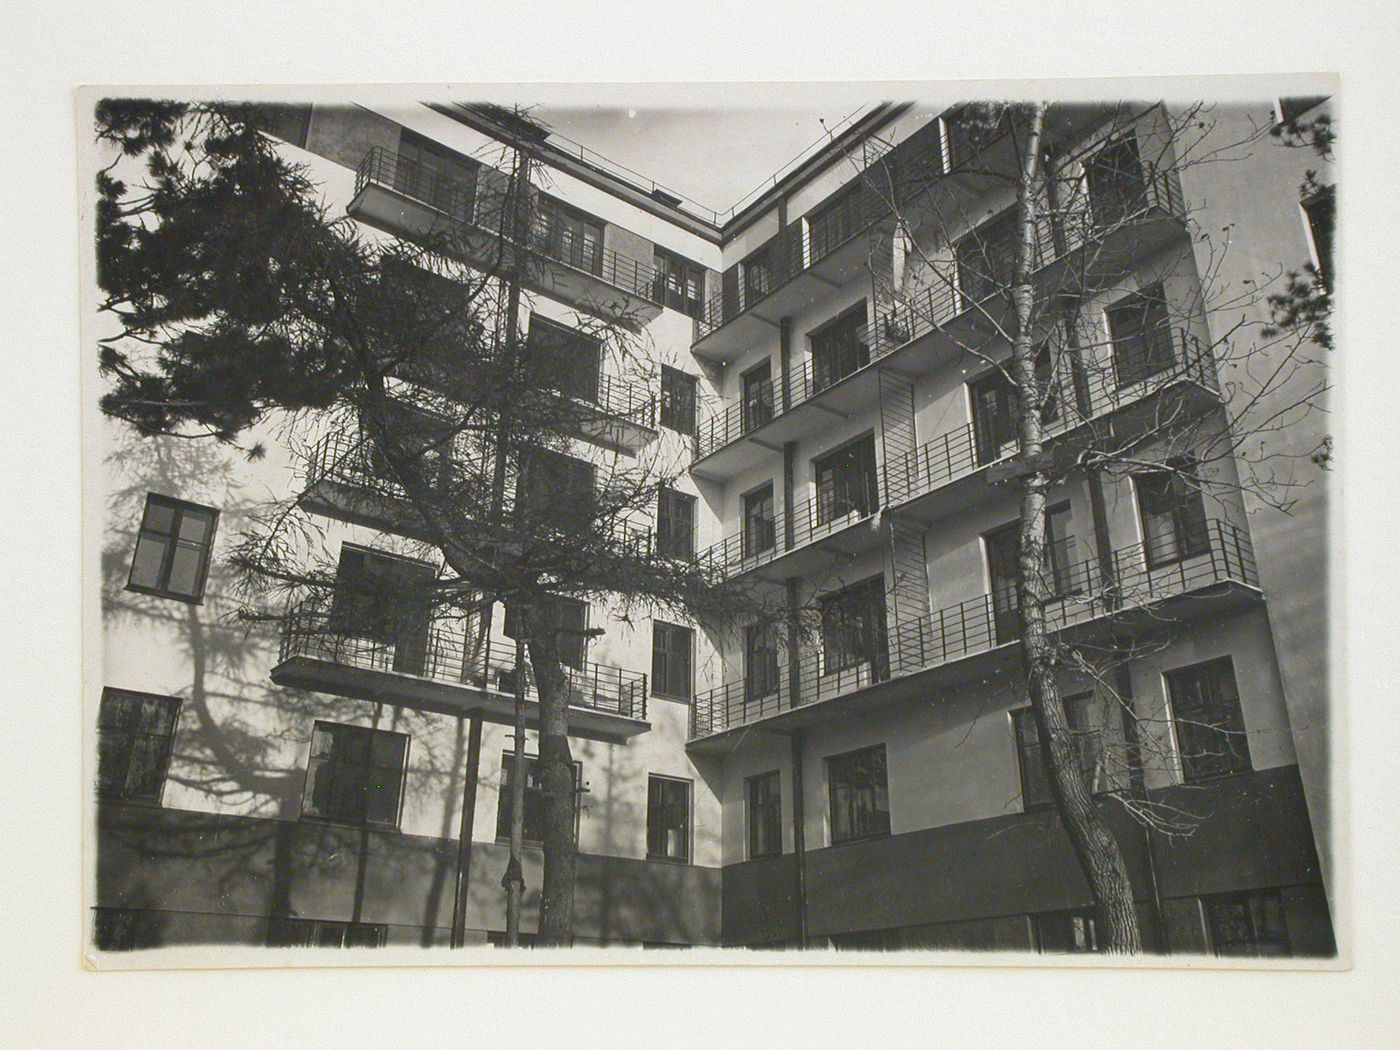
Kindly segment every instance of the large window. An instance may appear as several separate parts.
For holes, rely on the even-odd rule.
[[[654,279],[653,298],[667,308],[674,309],[693,317],[699,317],[703,306],[704,284],[704,271],[699,265],[663,249],[657,247],[654,252]]]
[[[980,302],[999,292],[1005,293],[1009,289],[1014,276],[1015,247],[1018,230],[1014,207],[972,231],[953,245],[957,271],[958,285],[965,307],[971,303]]]
[[[890,834],[890,818],[885,746],[878,745],[826,758],[829,791],[831,844]]]
[[[399,150],[392,177],[394,190],[429,204],[464,222],[472,218],[478,166],[476,162],[406,128],[401,128]]]
[[[1106,315],[1112,348],[1116,386],[1120,389],[1141,382],[1171,369],[1176,362],[1162,285],[1158,283],[1123,297],[1107,308]]]
[[[1130,134],[1112,141],[1093,155],[1085,164],[1085,175],[1092,218],[1097,226],[1107,226],[1122,222],[1141,211],[1147,203],[1146,188],[1136,138]]]
[[[196,603],[202,601],[218,512],[213,509],[151,493],[147,498],[127,587],[134,591]]]
[[[522,474],[518,487],[516,501],[517,512],[525,514],[533,531],[555,527],[565,530],[585,531],[592,526],[595,507],[595,467],[584,460],[548,449],[531,447],[523,457]]]
[[[774,630],[770,623],[749,624],[745,629],[745,697],[747,701],[754,701],[777,693],[779,686],[779,657]]]
[[[881,574],[821,597],[820,604],[823,674],[831,674],[855,668],[868,667],[873,678],[883,680],[888,674],[888,643],[884,581]]]
[[[696,431],[697,397],[695,377],[670,366],[661,365],[661,387],[660,424],[682,434],[693,436]]]
[[[742,390],[741,395],[742,430],[746,433],[767,423],[773,418],[775,404],[770,362],[765,361],[743,373],[741,377]]]
[[[773,484],[769,483],[743,496],[742,556],[747,559],[773,549],[776,543],[776,526]]]
[[[748,837],[748,850],[750,859],[782,853],[781,802],[781,787],[779,771],[775,770],[745,779]]]
[[[1203,898],[1210,933],[1212,949],[1217,956],[1238,957],[1286,957],[1292,954],[1282,900],[1278,892],[1266,890],[1223,894]]]
[[[317,721],[313,731],[310,755],[302,803],[302,816],[348,823],[397,826],[406,767],[409,737],[402,733]]]
[[[387,924],[300,919],[296,918],[270,918],[268,926],[267,946],[272,947],[291,947],[302,948],[325,947],[344,948],[361,947],[376,948],[385,946],[387,934]]]
[[[654,694],[673,699],[690,700],[693,691],[692,670],[693,629],[659,621],[654,621],[652,684]]]
[[[1324,186],[1320,190],[1301,202],[1307,222],[1307,228],[1315,261],[1324,286],[1330,291],[1333,287],[1333,241],[1335,214],[1335,189],[1330,186]]]
[[[1019,631],[1019,578],[1020,524],[1017,520],[983,535],[992,597],[995,632],[998,642],[1010,641]],[[1046,509],[1045,571],[1051,599],[1075,593],[1081,589],[1080,574],[1075,572],[1074,541],[1070,534],[1071,508],[1067,502]]]
[[[1100,950],[1096,916],[1092,908],[1039,914],[1033,917],[1036,949],[1045,954],[1068,954],[1093,953]]]
[[[691,807],[692,785],[690,780],[650,774],[648,780],[647,836],[647,858],[652,859],[686,862],[691,860]]]
[[[1199,486],[1192,480],[1199,465],[1190,457],[1177,457],[1168,461],[1165,469],[1133,475],[1144,538],[1146,563],[1149,569],[1155,569],[1210,552],[1210,539],[1203,495]]]
[[[694,555],[694,542],[696,498],[663,485],[659,490],[656,535],[658,553],[664,557],[690,560]]]
[[[867,518],[878,506],[878,485],[873,435],[866,435],[813,461],[817,492],[816,525],[824,525],[851,514]]]
[[[102,693],[98,724],[98,795],[105,800],[160,804],[165,782],[181,703],[179,699],[108,688]]]
[[[1184,778],[1189,783],[1250,769],[1250,759],[1232,659],[1227,656],[1170,672],[1166,676],[1177,742]]]
[[[432,615],[432,590],[437,571],[429,564],[344,544],[341,549],[329,625],[334,633],[355,638],[366,639],[392,651],[392,670],[406,674],[425,674]]]
[[[576,670],[582,669],[587,654],[590,605],[585,601],[557,596],[548,599],[546,614],[551,624],[557,628],[556,642],[560,663]],[[514,639],[519,636],[520,630],[518,615],[514,603],[508,603],[502,632],[508,637]]]
[[[813,391],[818,392],[830,386],[868,364],[870,359],[866,305],[864,301],[816,331],[810,336],[813,374]]]
[[[1024,808],[1028,810],[1049,805],[1053,800],[1048,770],[1044,762],[1040,736],[1032,708],[1028,707],[1012,712],[1016,738]],[[1092,794],[1096,786],[1099,761],[1099,739],[1091,720],[1092,710],[1092,693],[1062,698],[1062,702],[1074,741],[1077,767],[1086,790]]]
[[[537,228],[538,248],[547,256],[576,268],[598,275],[602,273],[603,255],[603,226],[600,222],[549,198],[541,198],[539,204],[539,223]]]
[[[523,810],[523,838],[526,842],[539,843],[544,839],[546,797],[541,776],[543,771],[536,756],[526,755],[525,760],[526,771]],[[501,840],[508,840],[510,835],[512,790],[515,764],[513,752],[504,752],[502,759],[501,786],[498,798],[496,837]],[[581,763],[573,762],[573,768],[575,833],[577,833],[578,809],[578,791],[581,785]]]
[[[539,374],[549,376],[559,391],[567,396],[590,402],[597,402],[599,398],[602,348],[600,340],[589,334],[537,315],[531,315],[526,349],[543,357],[545,363],[539,369]]]
[[[986,464],[1014,453],[1019,446],[1018,395],[1006,372],[1012,365],[1008,360],[1003,367],[994,369],[972,381],[969,386],[975,444],[978,464]],[[1041,421],[1044,426],[1055,422],[1059,415],[1059,394],[1055,380],[1053,358],[1047,345],[1037,351],[1035,362],[1036,381],[1042,398]]]

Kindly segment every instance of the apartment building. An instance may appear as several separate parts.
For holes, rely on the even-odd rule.
[[[598,408],[571,461],[550,475],[559,493],[618,463],[685,470],[647,525],[663,543],[788,608],[787,618],[717,632],[595,605],[561,613],[594,633],[569,653],[571,747],[577,765],[577,944],[975,948],[1053,953],[1097,949],[1090,894],[1052,808],[1014,645],[1017,491],[996,479],[1015,440],[997,311],[1008,254],[1014,136],[971,120],[969,108],[873,105],[735,213],[720,216],[501,115],[459,104],[386,107],[363,105],[282,107],[269,129],[364,235],[414,238],[453,222],[499,238],[486,205],[517,149],[537,161],[540,225],[522,323],[571,360],[567,393]],[[1056,168],[1037,235],[1037,281],[1075,281],[1075,310],[1037,330],[1058,362],[1045,422],[1052,454],[1076,454],[1086,433],[1175,441],[1173,457],[1201,456],[1199,488],[1157,471],[1070,471],[1051,498],[1052,629],[1105,661],[1061,681],[1090,786],[1125,855],[1150,950],[1228,955],[1328,955],[1335,949],[1324,877],[1327,825],[1325,492],[1321,480],[1298,490],[1286,515],[1251,483],[1248,442],[1228,442],[1231,401],[1249,396],[1228,369],[1234,333],[1213,290],[1321,256],[1298,187],[1314,160],[1257,135],[1279,117],[1272,104],[1223,108],[1197,136],[1247,147],[1240,165],[1191,164],[1172,106],[1055,106],[1046,133]],[[376,632],[374,610],[298,607],[273,634],[238,625],[227,557],[241,518],[295,492],[348,580],[437,571],[389,506],[355,497],[372,466],[315,423],[263,428],[268,455],[255,464],[216,450],[133,438],[110,425],[94,926],[97,944],[113,949],[187,943],[310,945],[448,944],[455,919],[468,944],[500,941],[515,647],[503,614],[477,645],[469,624],[426,620],[410,639]],[[622,306],[648,356],[645,377],[619,374],[581,332],[604,305]],[[1120,799],[1189,818],[1189,834],[1170,834],[1129,817]],[[1320,444],[1320,422],[1308,416],[1268,439],[1304,454]],[[539,852],[526,850],[527,929],[537,907]],[[1230,254],[1197,233],[1230,226]],[[527,840],[539,797],[526,785]]]

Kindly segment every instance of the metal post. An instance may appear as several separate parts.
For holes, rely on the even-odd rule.
[[[796,880],[795,887],[796,896],[795,911],[798,945],[805,948],[807,941],[807,913],[805,857],[805,808],[803,768],[804,762],[803,731],[797,730],[790,735],[790,753],[792,768],[792,788],[793,836]]]
[[[509,947],[519,946],[520,916],[524,885],[522,861],[525,776],[525,647],[523,638],[525,631],[523,623],[515,641],[514,753],[511,764],[509,860],[501,882],[507,893],[506,942]]]

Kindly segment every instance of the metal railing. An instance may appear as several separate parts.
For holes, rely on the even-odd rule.
[[[650,429],[656,428],[657,399],[648,388],[604,372],[599,375],[596,396],[582,397],[575,391],[574,396],[587,404],[596,405],[604,415]]]
[[[352,425],[329,430],[312,448],[305,462],[304,480],[308,488],[328,482],[397,500],[407,499],[407,494],[391,468],[379,458],[373,443]],[[424,483],[431,487],[435,497],[451,500],[470,516],[485,515],[489,504],[489,465],[479,452],[468,452],[457,442],[445,442],[443,448],[432,448],[420,455],[417,465]]]
[[[803,706],[850,694],[887,680],[907,676],[1015,643],[1018,634],[1019,610],[1015,594],[1009,591],[975,597],[890,629],[875,653],[859,664],[837,670],[826,669],[820,647],[805,642],[798,651],[798,697],[794,698],[790,678],[785,672],[775,690],[757,697],[744,681],[726,683],[698,694],[692,707],[690,726],[692,740]],[[1193,536],[1168,538],[1171,551],[1156,543],[1149,566],[1148,544],[1137,544],[1111,552],[1112,585],[1103,578],[1097,559],[1072,561],[1073,544],[1067,544],[1048,572],[1055,595],[1044,607],[1049,631],[1056,632],[1112,614],[1132,610],[1218,584],[1235,583],[1258,588],[1257,566],[1246,532],[1228,521],[1206,520]]]
[[[371,184],[387,188],[437,210],[454,221],[500,237],[507,237],[501,207],[479,199],[474,180],[456,179],[401,156],[391,148],[373,146],[356,169],[355,197]],[[650,263],[624,256],[604,246],[535,220],[531,224],[527,247],[538,256],[588,274],[645,301],[659,305],[655,269]]]
[[[478,638],[476,621],[470,618],[423,618],[403,625],[390,639],[371,637],[357,631],[346,615],[337,616],[330,599],[315,596],[296,602],[285,616],[278,663],[301,657],[345,667],[430,680],[451,685],[513,695],[517,673],[514,643]],[[575,666],[563,666],[569,705],[640,720],[646,719],[648,687],[646,673],[582,660]],[[531,675],[526,675],[526,696],[537,701],[538,695]]]

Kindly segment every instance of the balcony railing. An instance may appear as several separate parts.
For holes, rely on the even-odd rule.
[[[404,500],[407,494],[387,463],[381,460],[373,443],[353,426],[331,429],[312,449],[306,461],[305,478],[308,489],[327,482],[393,500]],[[490,471],[483,457],[452,447],[453,442],[444,442],[445,447],[431,449],[420,456],[418,464],[421,476],[436,498],[452,501],[471,517],[487,513]]]
[[[517,679],[514,642],[478,639],[473,620],[437,618],[400,629],[396,641],[367,637],[337,617],[325,598],[308,598],[293,606],[285,619],[279,654],[279,664],[297,658],[328,663],[344,668],[424,679],[452,686],[513,695]],[[570,706],[641,720],[647,718],[647,674],[582,660],[577,665],[563,667]],[[526,697],[539,700],[533,681],[527,673]]]
[[[976,597],[891,628],[883,644],[863,663],[830,672],[818,647],[804,643],[798,659],[799,700],[795,704],[787,674],[768,694],[759,696],[744,682],[728,683],[698,694],[691,712],[691,739],[697,739],[793,709],[848,695],[888,680],[902,678],[1009,645],[1017,640],[1019,616],[1015,594],[1008,591]],[[1096,559],[1072,561],[1072,547],[1056,560],[1050,575],[1056,596],[1045,607],[1047,626],[1052,633],[1216,585],[1232,583],[1258,588],[1257,569],[1247,533],[1225,520],[1209,520],[1191,537],[1171,537],[1154,545],[1139,544],[1112,551],[1110,562],[1115,581],[1108,587]]]
[[[656,398],[648,388],[636,382],[628,381],[605,372],[599,375],[596,391],[574,391],[574,397],[586,404],[595,405],[603,415],[649,429],[656,429]]]
[[[371,185],[382,187],[434,209],[455,222],[495,236],[506,236],[500,202],[487,202],[478,198],[475,180],[453,177],[401,156],[395,150],[378,146],[371,148],[356,170],[355,194],[357,198]],[[590,275],[641,300],[659,305],[657,276],[652,264],[619,254],[613,250],[536,221],[531,224],[528,247],[537,256]]]

